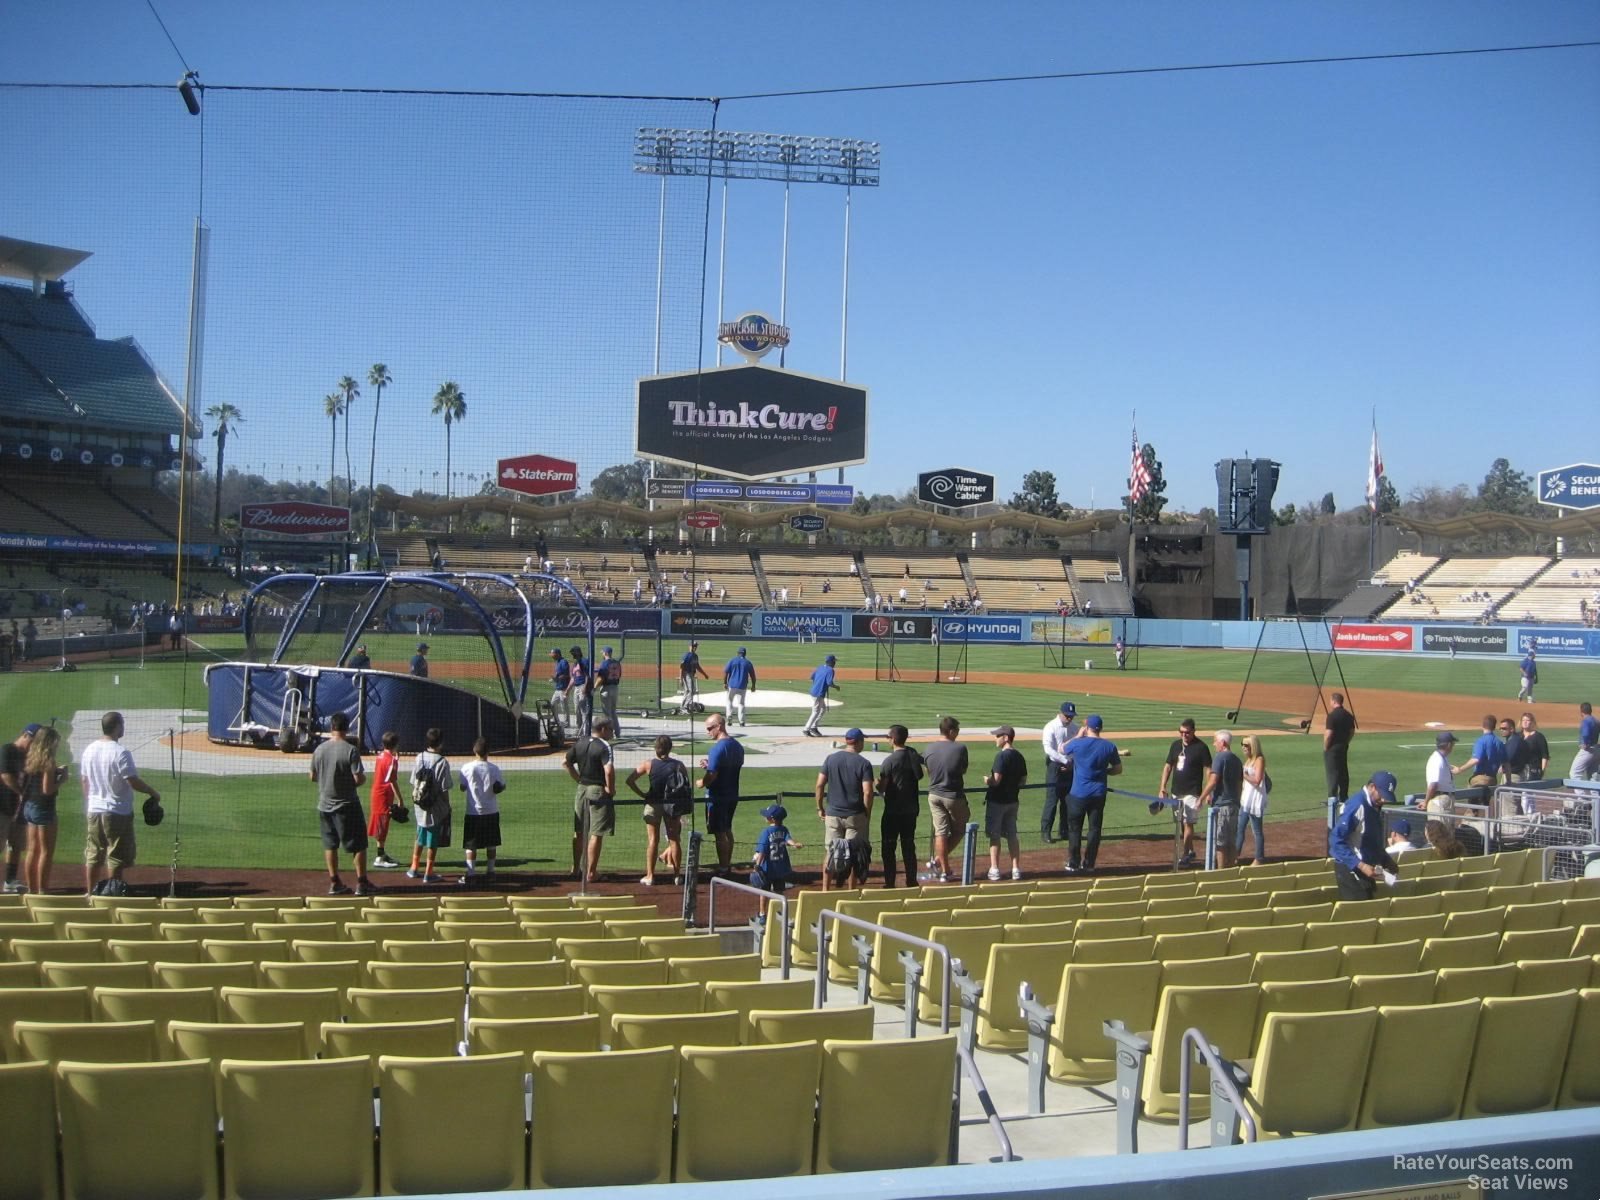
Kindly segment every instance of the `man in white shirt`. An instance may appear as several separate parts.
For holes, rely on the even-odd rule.
[[[1065,745],[1078,735],[1074,702],[1064,701],[1060,706],[1058,716],[1047,724],[1042,733],[1042,746],[1047,760],[1045,788],[1041,821],[1042,838],[1047,845],[1058,841],[1057,832],[1058,810],[1060,836],[1065,837],[1067,797],[1073,778],[1072,762],[1063,752]]]
[[[477,850],[485,850],[486,864],[483,879],[494,882],[497,848],[501,843],[498,796],[506,788],[500,767],[488,760],[488,747],[486,739],[479,737],[473,745],[473,760],[460,770],[460,779],[467,804],[464,821],[463,840],[466,870],[460,882],[464,886],[470,886],[474,880]]]
[[[1453,780],[1459,769],[1450,764],[1449,757],[1457,742],[1455,735],[1447,730],[1436,735],[1436,749],[1427,762],[1425,778],[1426,787],[1425,796],[1426,808],[1431,812],[1448,813],[1454,811],[1453,796]]]
[[[102,864],[107,878],[121,881],[124,869],[136,863],[136,843],[133,813],[133,793],[140,792],[158,805],[160,794],[139,777],[131,752],[121,745],[125,722],[120,712],[107,712],[102,719],[102,736],[85,749],[78,768],[86,803],[85,890],[92,893]]]

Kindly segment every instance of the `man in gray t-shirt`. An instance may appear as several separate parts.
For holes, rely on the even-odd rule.
[[[968,766],[968,750],[957,740],[960,730],[959,720],[950,715],[940,720],[941,739],[928,748],[924,756],[928,777],[928,801],[934,832],[934,852],[928,867],[937,871],[940,883],[947,881],[950,874],[949,857],[958,849],[971,813],[965,793],[964,776]]]
[[[341,846],[352,856],[357,874],[356,895],[371,895],[374,890],[367,877],[366,857],[367,837],[365,816],[358,791],[365,774],[358,746],[348,739],[349,718],[344,712],[335,712],[329,719],[329,736],[313,752],[309,776],[317,784],[320,825],[331,895],[349,895],[352,890],[339,879],[338,852]]]
[[[827,853],[823,876],[823,889],[843,881],[838,877],[848,873],[851,887],[864,886],[870,861],[870,814],[874,793],[874,768],[862,754],[864,736],[860,728],[852,728],[845,733],[845,748],[829,755],[817,777],[814,792],[819,816],[823,821],[826,833]],[[848,871],[837,870],[840,865],[847,865]]]

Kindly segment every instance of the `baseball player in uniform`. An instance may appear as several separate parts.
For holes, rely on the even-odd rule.
[[[728,715],[742,727],[746,726],[746,693],[756,688],[756,673],[753,663],[747,658],[747,648],[742,646],[724,667],[724,684],[728,699]]]

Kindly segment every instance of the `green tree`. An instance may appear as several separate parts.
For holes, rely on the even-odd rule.
[[[464,393],[454,381],[446,381],[437,391],[432,402],[431,414],[442,416],[446,431],[446,471],[445,476],[446,488],[445,499],[451,498],[451,432],[454,424],[464,419],[467,409]]]
[[[240,410],[229,402],[211,406],[204,414],[214,422],[214,435],[217,441],[217,453],[215,493],[213,499],[213,535],[220,534],[222,485],[224,474],[225,451],[228,437],[244,419]]]
[[[1287,526],[1294,525],[1298,518],[1298,512],[1295,504],[1291,503],[1279,509],[1274,514],[1274,523],[1280,526]]]
[[[643,507],[646,503],[646,483],[650,476],[650,464],[640,459],[630,462],[610,466],[597,473],[591,483],[590,493],[593,498]]]
[[[342,393],[334,392],[324,397],[324,412],[332,421],[330,452],[330,469],[328,493],[328,500],[330,504],[336,503],[335,489],[339,418],[344,413],[344,399]]]
[[[1531,514],[1536,506],[1529,475],[1513,469],[1506,458],[1496,458],[1478,490],[1473,507],[1481,511],[1524,515]]]
[[[1029,471],[1024,476],[1021,491],[1014,494],[1006,506],[1012,510],[1049,518],[1060,517],[1061,510],[1054,473],[1046,470]],[[1012,544],[1029,545],[1033,536],[1028,530],[1008,531],[1006,541]],[[1041,544],[1052,549],[1056,544],[1054,538],[1040,538]]]
[[[1334,516],[1337,512],[1337,507],[1333,493],[1329,492],[1324,494],[1318,507],[1319,511],[1322,516]]]
[[[1401,507],[1401,500],[1397,490],[1388,476],[1384,475],[1380,479],[1380,483],[1377,510],[1380,515],[1392,513],[1399,511]]]
[[[1133,518],[1134,523],[1153,524],[1158,522],[1167,503],[1163,464],[1157,459],[1154,445],[1146,442],[1141,449],[1141,456],[1152,479],[1148,488],[1134,509]],[[1121,505],[1125,510],[1128,505],[1129,495],[1121,496]]]
[[[350,456],[350,440],[351,414],[354,402],[360,395],[359,386],[353,377],[347,375],[341,378],[337,386],[343,398],[343,415],[345,419],[344,450],[346,465],[346,506],[352,505],[353,477]]]
[[[392,383],[392,378],[386,364],[378,363],[369,368],[368,383],[374,390],[375,399],[369,453],[369,471],[367,495],[366,526],[367,538],[369,545],[373,526],[373,498],[375,475],[375,456],[382,394],[385,387]]]

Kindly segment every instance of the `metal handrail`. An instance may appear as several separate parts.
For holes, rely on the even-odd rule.
[[[780,942],[780,964],[781,978],[787,980],[790,976],[790,938],[789,899],[786,894],[775,893],[723,877],[714,876],[709,880],[707,928],[709,932],[716,932],[716,909],[718,889],[720,887],[756,896],[766,901],[776,900],[780,907],[780,920],[782,931]]]
[[[1180,1043],[1179,1126],[1179,1150],[1188,1150],[1189,1104],[1192,1058],[1190,1050],[1196,1051],[1208,1067],[1214,1088],[1220,1086],[1245,1126],[1247,1143],[1257,1141],[1257,1128],[1255,1120],[1246,1107],[1242,1096],[1221,1058],[1199,1029],[1191,1027],[1183,1033]]]
[[[938,954],[943,966],[941,985],[940,1033],[949,1032],[950,995],[952,976],[952,961],[949,949],[938,943],[904,932],[825,908],[818,913],[817,926],[823,937],[830,936],[822,932],[830,919],[862,931],[884,936]],[[826,954],[819,944],[818,967],[816,974],[815,1006],[821,1008],[826,998],[827,976]]]
[[[1600,844],[1591,843],[1584,845],[1548,846],[1541,848],[1540,881],[1550,881],[1554,878],[1551,873],[1552,863],[1556,855],[1563,853],[1575,853],[1583,857],[1585,861],[1595,856],[1600,856]]]
[[[960,1066],[974,1087],[976,1096],[986,1116],[987,1121],[1000,1147],[1001,1162],[1017,1161],[1011,1141],[1004,1128],[1004,1124],[993,1103],[982,1075],[971,1052],[958,1044],[957,1053]],[[959,1089],[954,1101],[959,1105]],[[957,1155],[952,1155],[953,1162]]]

